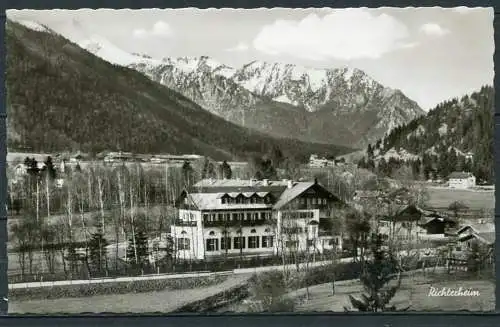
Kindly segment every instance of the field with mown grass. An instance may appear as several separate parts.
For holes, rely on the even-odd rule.
[[[428,187],[427,191],[429,195],[428,206],[432,208],[441,209],[446,209],[453,201],[461,201],[467,205],[471,211],[478,211],[483,209],[492,210],[495,208],[495,195],[494,190],[489,191],[479,190],[481,191],[471,190],[465,190],[442,188],[432,187]]]

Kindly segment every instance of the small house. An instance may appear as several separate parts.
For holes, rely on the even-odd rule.
[[[449,188],[460,189],[466,189],[474,187],[476,184],[476,179],[474,175],[472,173],[468,172],[454,172],[449,176],[448,180],[448,184]]]

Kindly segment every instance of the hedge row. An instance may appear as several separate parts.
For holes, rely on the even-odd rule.
[[[163,290],[186,289],[205,287],[221,283],[227,279],[227,276],[216,276],[153,280],[144,280],[128,282],[112,282],[95,284],[70,285],[47,287],[43,287],[16,289],[9,290],[9,298],[13,300],[58,299],[56,298],[87,297],[99,295],[111,295],[133,293],[139,293],[159,291]]]

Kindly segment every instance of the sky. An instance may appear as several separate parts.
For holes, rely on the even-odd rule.
[[[127,52],[147,54],[155,58],[207,55],[228,66],[239,67],[254,60],[289,63],[314,68],[333,68],[346,66],[361,69],[385,86],[401,90],[425,110],[431,109],[440,102],[472,92],[487,84],[493,85],[494,68],[493,63],[494,43],[493,8],[394,8],[384,7],[375,9],[362,8],[348,9],[315,8],[307,9],[276,8],[272,9],[170,9],[116,10],[112,9],[50,10],[7,10],[7,17],[14,20],[34,21],[45,25],[75,42],[81,42],[93,34],[104,38]]]

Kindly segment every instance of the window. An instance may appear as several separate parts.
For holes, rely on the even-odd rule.
[[[252,229],[250,233],[256,233],[256,229]]]
[[[258,220],[259,218],[259,214],[257,213],[253,213],[253,220]]]
[[[244,215],[246,214],[242,213],[239,213],[239,220],[244,220]]]
[[[260,218],[261,220],[265,220],[266,218],[266,213],[265,212],[261,212],[260,214]]]
[[[262,236],[262,248],[269,248],[273,247],[273,243],[274,237],[272,236]]]
[[[251,220],[252,218],[252,213],[246,213],[246,220]]]
[[[224,215],[224,219],[225,221],[229,221],[231,217],[232,216],[228,213],[225,213]]]
[[[299,241],[286,241],[285,244],[286,247],[289,248],[297,248],[298,242]]]
[[[304,233],[308,234],[307,233],[309,232],[309,228],[308,227],[304,227]]]
[[[307,246],[309,247],[313,247],[314,245],[314,240],[310,239],[308,239],[307,242]]]
[[[233,248],[236,249],[241,249],[245,248],[245,238],[240,236],[238,237],[234,237]]]
[[[218,221],[222,221],[223,219],[223,214],[222,213],[218,213],[217,216]]]
[[[203,214],[203,217],[204,221],[208,221],[209,217],[209,215],[207,214]]]
[[[190,242],[189,238],[177,238],[177,249],[180,250],[190,250]]]
[[[214,231],[210,231],[209,234],[209,236],[215,236],[215,232]]]
[[[227,201],[226,198],[221,198],[221,202],[222,204],[226,204]]]
[[[221,238],[221,250],[230,250],[231,248],[231,237],[225,237]],[[226,246],[226,242],[227,244],[227,249]]]
[[[249,236],[248,239],[248,248],[254,249],[259,247],[259,236]]]
[[[459,252],[463,250],[460,248],[462,247],[458,246],[454,249]]]
[[[206,251],[210,252],[214,251],[218,251],[218,239],[214,238],[211,238],[206,240]]]
[[[266,228],[265,231],[267,233],[269,233],[271,231],[270,228]]]
[[[238,221],[238,213],[232,213],[232,220],[236,221],[237,219]]]

